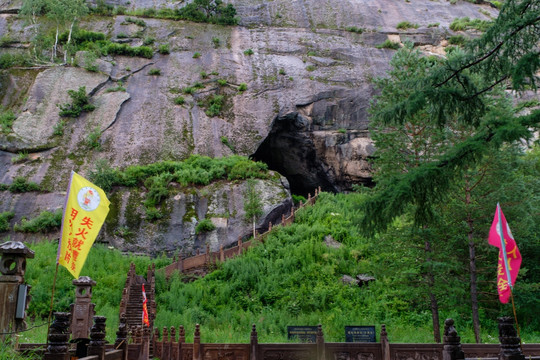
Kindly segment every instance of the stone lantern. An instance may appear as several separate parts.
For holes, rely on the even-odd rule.
[[[72,281],[73,285],[76,287],[75,291],[76,297],[75,304],[71,305],[72,320],[71,325],[71,329],[72,339],[87,338],[89,337],[90,329],[92,325],[92,320],[95,314],[94,308],[95,304],[91,303],[92,293],[92,287],[96,285],[96,282],[87,276],[80,276],[79,278]]]
[[[22,242],[14,241],[8,241],[0,245],[0,310],[0,332],[4,333],[20,331],[26,329],[26,324],[24,321],[26,314],[25,312],[29,302],[30,298],[28,294],[30,286],[24,284],[24,276],[26,269],[26,258],[34,258],[34,252],[27,247]],[[4,339],[1,334],[0,339]]]

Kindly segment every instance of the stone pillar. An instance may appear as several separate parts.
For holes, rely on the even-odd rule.
[[[70,334],[69,331],[69,320],[70,314],[66,312],[54,312],[54,319],[49,329],[48,338],[48,346],[43,358],[45,360],[69,360],[70,358],[68,342]]]
[[[325,360],[326,356],[325,355],[325,342],[321,324],[319,324],[318,327],[316,336],[317,352],[317,359],[320,360]]]
[[[460,360],[465,359],[464,353],[461,346],[460,342],[460,338],[457,334],[457,332],[454,326],[454,319],[445,319],[445,325],[443,339],[443,360]]]
[[[171,338],[170,345],[170,359],[175,360],[179,359],[178,358],[178,347],[176,343],[176,331],[175,327],[171,327],[170,330],[170,340]]]
[[[223,247],[221,244],[220,247],[219,256],[220,262],[224,262],[225,260],[224,254]]]
[[[381,325],[380,339],[382,356],[382,360],[390,360],[390,350],[389,343],[387,335],[385,323]]]
[[[95,314],[94,308],[95,304],[91,303],[92,293],[92,287],[96,285],[96,282],[87,276],[80,276],[79,278],[72,281],[73,285],[76,287],[75,291],[76,297],[75,304],[71,304],[71,311],[72,315],[71,324],[71,329],[72,339],[84,338],[88,338],[91,326],[92,326],[92,319]]]
[[[525,358],[522,352],[521,345],[521,341],[517,334],[516,330],[514,326],[514,319],[511,317],[498,317],[499,325],[499,338],[501,346],[500,347],[499,360],[524,360]]]
[[[242,253],[242,240],[243,239],[239,238],[238,243],[238,255],[241,255]]]
[[[185,330],[183,326],[181,324],[179,328],[178,348],[178,359],[182,360],[184,359],[183,354],[183,349],[182,347],[185,342]]]
[[[142,330],[142,336],[141,351],[139,355],[139,360],[148,360],[150,355],[150,328],[146,327],[145,326]]]
[[[200,351],[200,325],[198,324],[196,324],[194,336],[193,347],[193,360],[201,360]]]
[[[128,358],[128,330],[127,328],[125,315],[120,316],[120,321],[118,329],[116,333],[116,340],[114,346],[115,349],[118,349],[123,351],[122,360],[127,360]]]
[[[258,336],[255,323],[254,325],[253,323],[250,339],[250,360],[257,360],[258,337]]]
[[[163,327],[162,347],[161,352],[162,359],[169,359],[170,354],[169,349],[169,340],[168,331],[167,327]]]
[[[97,355],[99,360],[103,360],[105,357],[105,348],[106,340],[105,342],[106,330],[106,317],[102,316],[93,316],[94,323],[90,331],[90,342],[88,346],[88,356]]]
[[[210,249],[210,245],[208,244],[206,244],[206,250],[205,259],[205,263],[208,264],[210,263],[211,259],[210,254],[211,256]]]
[[[29,286],[24,283],[24,276],[26,268],[26,258],[34,258],[34,252],[27,247],[21,242],[11,241],[0,244],[0,325],[0,333],[14,332],[27,329],[24,321],[26,314],[26,309],[30,300],[29,291]],[[4,339],[5,335],[0,335],[0,340]]]

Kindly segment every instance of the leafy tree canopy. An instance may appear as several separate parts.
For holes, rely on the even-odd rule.
[[[468,43],[463,51],[457,51],[425,74],[395,82],[394,86],[412,89],[403,100],[388,103],[376,109],[375,116],[388,125],[404,123],[423,111],[427,114],[426,121],[444,127],[450,121],[474,126],[471,135],[448,149],[434,161],[424,163],[405,173],[396,173],[384,181],[392,184],[391,188],[387,186],[361,205],[365,215],[362,219],[362,228],[368,232],[384,229],[398,216],[405,212],[409,205],[414,205],[414,219],[417,224],[427,223],[433,219],[432,205],[441,202],[449,191],[454,180],[459,179],[467,167],[474,165],[488,152],[500,148],[503,144],[521,140],[529,140],[540,125],[540,110],[534,110],[527,114],[516,114],[507,107],[497,105],[497,99],[501,97],[501,87],[507,86],[516,91],[536,90],[538,80],[535,75],[540,68],[540,62],[538,44],[540,40],[540,3],[536,0],[509,0],[504,4],[498,17],[490,28],[479,38]]]

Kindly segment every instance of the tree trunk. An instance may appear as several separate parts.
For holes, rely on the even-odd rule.
[[[75,19],[71,24],[68,36],[68,41],[67,39],[66,47],[64,50],[64,63],[67,63],[67,57],[68,47],[70,43],[72,34],[73,27],[75,22]]]
[[[53,53],[51,57],[51,60],[53,63],[56,56],[57,48],[59,33],[59,25],[57,25],[55,39],[55,41],[53,49]]]
[[[470,280],[471,303],[474,333],[476,343],[481,343],[480,329],[478,301],[477,273],[476,266],[476,261],[474,235],[474,221],[469,210],[467,213],[468,234],[469,248],[469,258]],[[467,180],[466,194],[466,204],[467,206],[471,204],[471,193]]]
[[[434,283],[434,275],[431,268],[427,271],[426,278],[429,290],[430,304],[432,315],[434,342],[441,343],[440,325],[438,309],[438,303],[435,295],[433,291]],[[429,264],[432,261],[431,254],[432,253],[431,244],[429,241],[425,241],[426,262]]]
[[[255,238],[256,234],[256,226],[255,228],[256,219],[254,215],[253,217],[253,221],[252,219],[253,227],[253,238]]]

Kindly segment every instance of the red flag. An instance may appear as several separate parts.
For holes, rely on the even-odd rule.
[[[144,287],[144,284],[142,284],[142,289],[143,303],[143,307],[142,322],[148,327],[150,326],[148,314],[147,305],[147,299]]]
[[[497,204],[497,208],[489,235],[489,244],[499,248],[499,259],[497,271],[497,287],[501,303],[508,303],[512,289],[518,274],[522,260],[521,255],[499,204]]]

